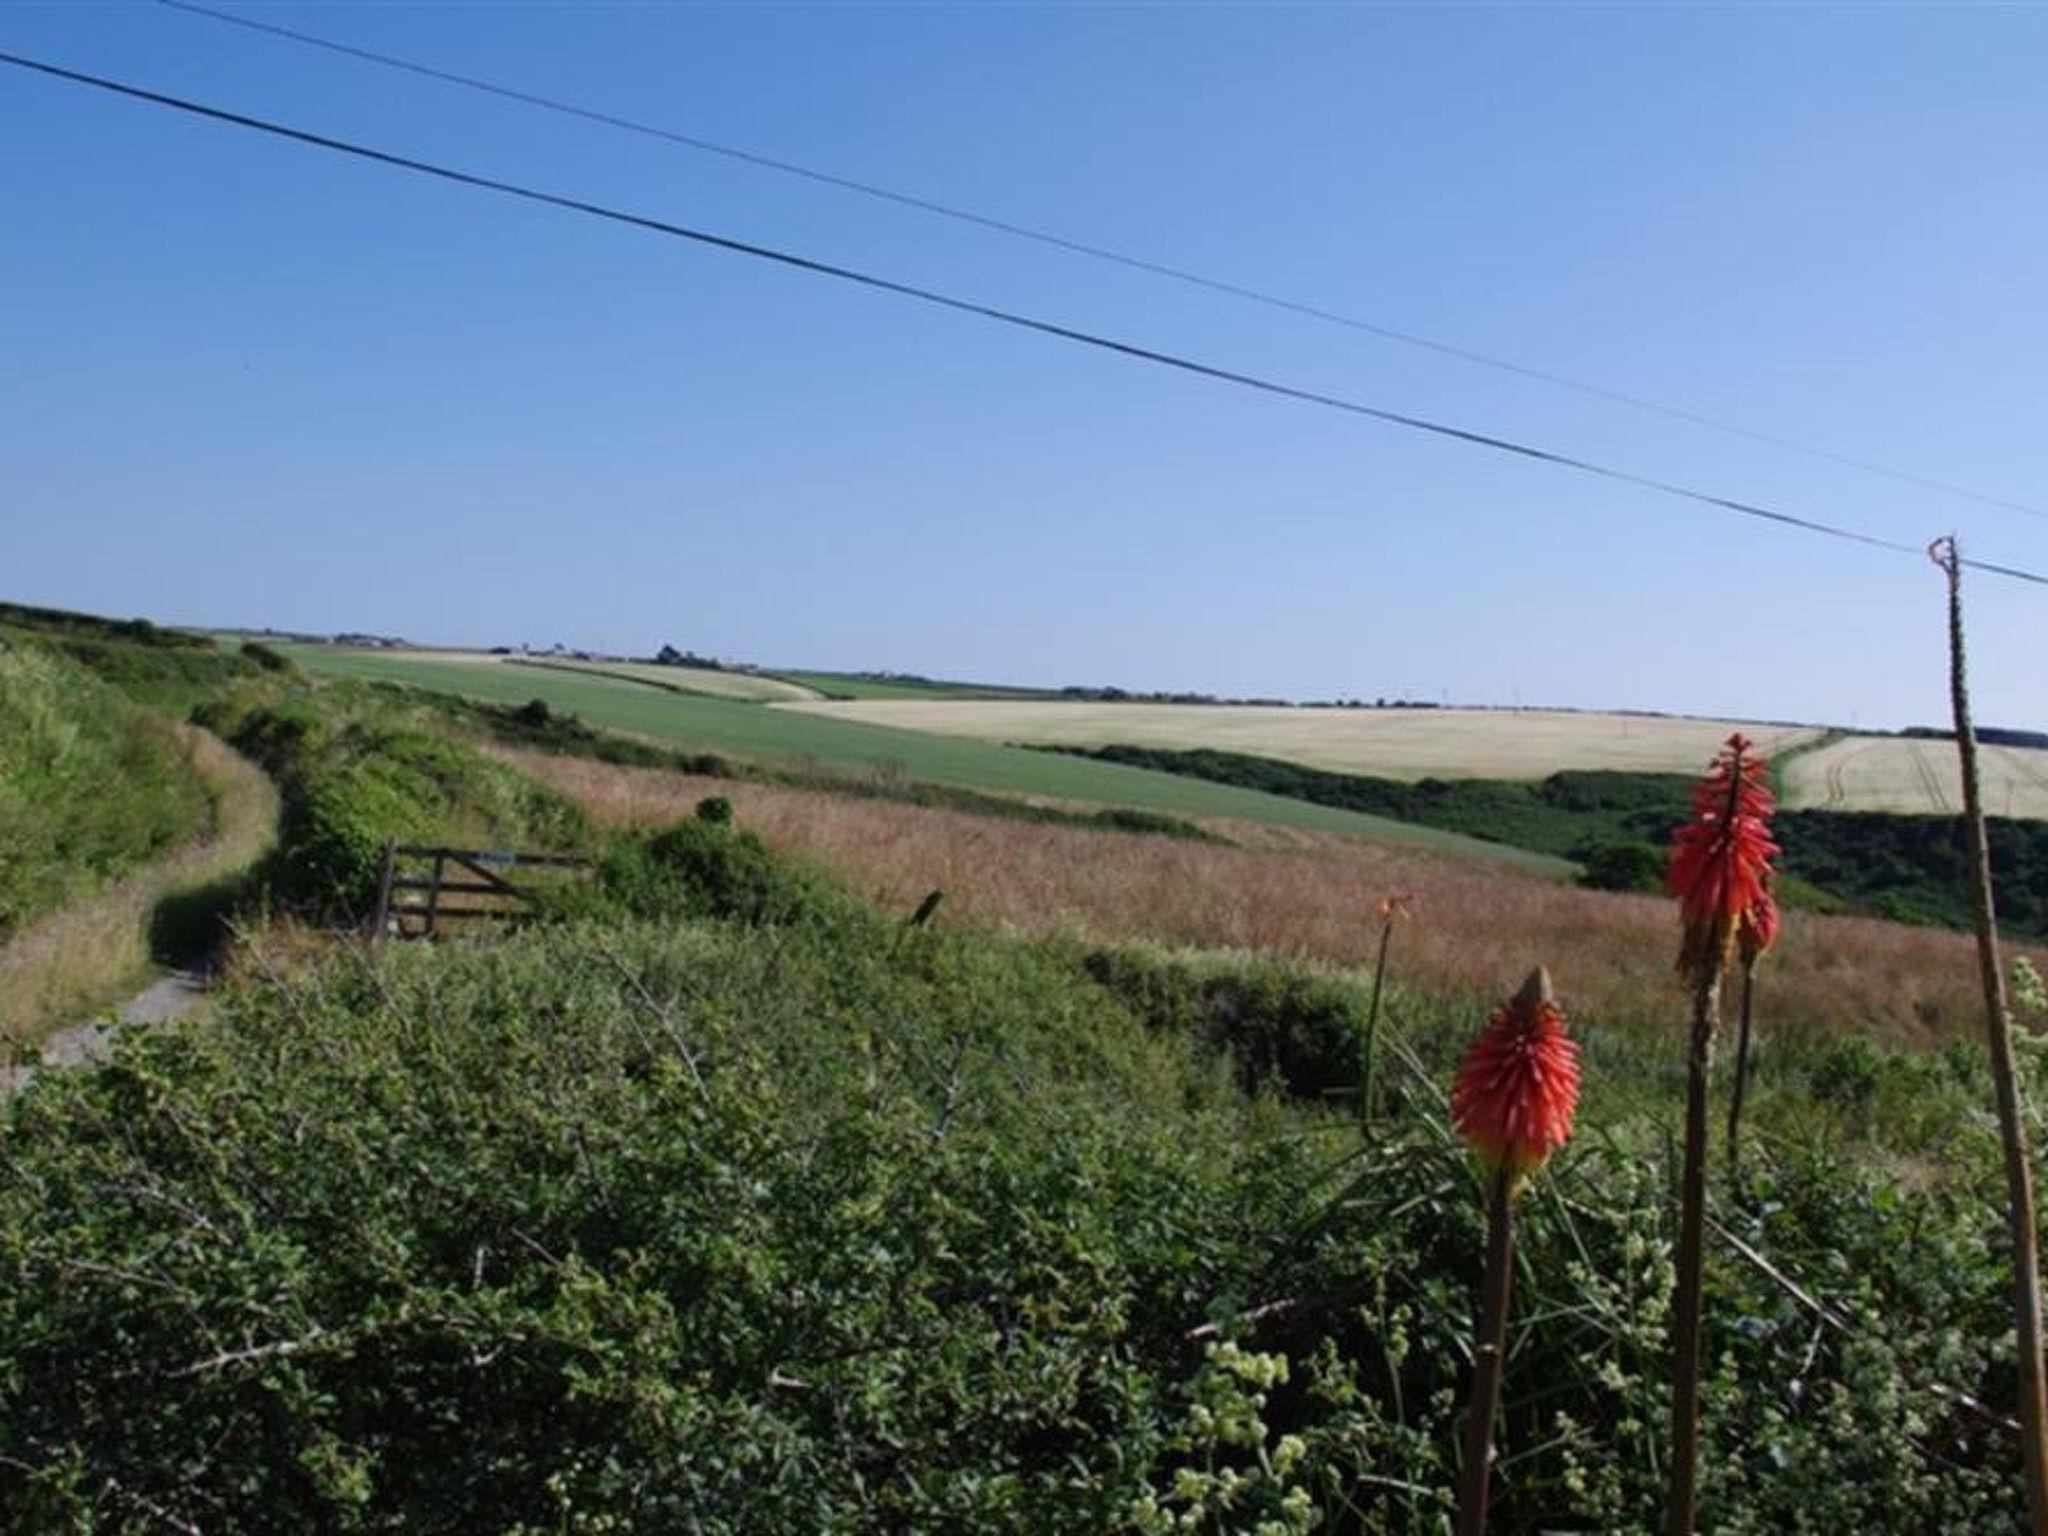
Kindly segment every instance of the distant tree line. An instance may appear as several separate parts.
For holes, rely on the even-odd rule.
[[[1979,726],[1975,728],[1976,738],[1985,743],[2019,748],[2048,749],[2048,733],[2033,730],[1991,726]],[[1908,727],[1898,733],[1901,737],[1953,741],[1953,729],[1925,727]]]

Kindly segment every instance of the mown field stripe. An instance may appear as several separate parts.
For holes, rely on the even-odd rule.
[[[1148,770],[827,717],[706,696],[675,694],[602,676],[442,661],[422,654],[294,645],[282,648],[310,672],[411,685],[494,703],[518,705],[539,698],[552,709],[574,713],[591,725],[686,747],[770,762],[806,761],[839,771],[861,773],[893,768],[917,780],[986,791],[1037,796],[1095,806],[1128,807],[1184,816],[1228,818],[1320,831],[1477,858],[1555,877],[1568,876],[1575,867],[1563,860],[1401,822]]]

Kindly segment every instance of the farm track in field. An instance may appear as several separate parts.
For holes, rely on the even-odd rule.
[[[1915,741],[1911,746],[1911,758],[1915,772],[1930,803],[1944,812],[1954,809],[1939,776],[1928,760],[1925,745]]]

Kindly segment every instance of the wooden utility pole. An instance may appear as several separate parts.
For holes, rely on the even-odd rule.
[[[1970,867],[1971,895],[1995,1097],[2003,1146],[2014,1276],[2022,1452],[2031,1533],[2048,1536],[2048,1362],[2044,1362],[2041,1287],[2032,1175],[2012,1051],[2011,1021],[1998,947],[1985,815],[1982,805],[1976,743],[1968,702],[1959,548],[1953,536],[1937,541],[1928,551],[1947,577],[1951,697],[1964,800],[1963,816]]]

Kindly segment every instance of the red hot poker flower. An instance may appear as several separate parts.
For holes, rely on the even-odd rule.
[[[1546,1161],[1570,1136],[1580,1085],[1577,1044],[1567,1036],[1563,1011],[1555,1001],[1547,971],[1538,967],[1514,997],[1494,1011],[1486,1028],[1469,1050],[1456,1077],[1451,1098],[1452,1116],[1462,1135],[1491,1167],[1506,1170],[1517,1181]]]
[[[1708,774],[1693,790],[1693,816],[1675,835],[1667,877],[1667,890],[1680,900],[1685,933],[1679,964],[1681,972],[1693,976],[1725,964],[1745,915],[1770,899],[1771,859],[1779,850],[1768,829],[1775,803],[1764,781],[1765,759],[1753,753],[1752,744],[1738,732],[1730,737]]]
[[[1745,962],[1751,962],[1774,945],[1780,929],[1780,913],[1775,899],[1767,887],[1757,901],[1744,911],[1738,922],[1737,933],[1738,948]]]

